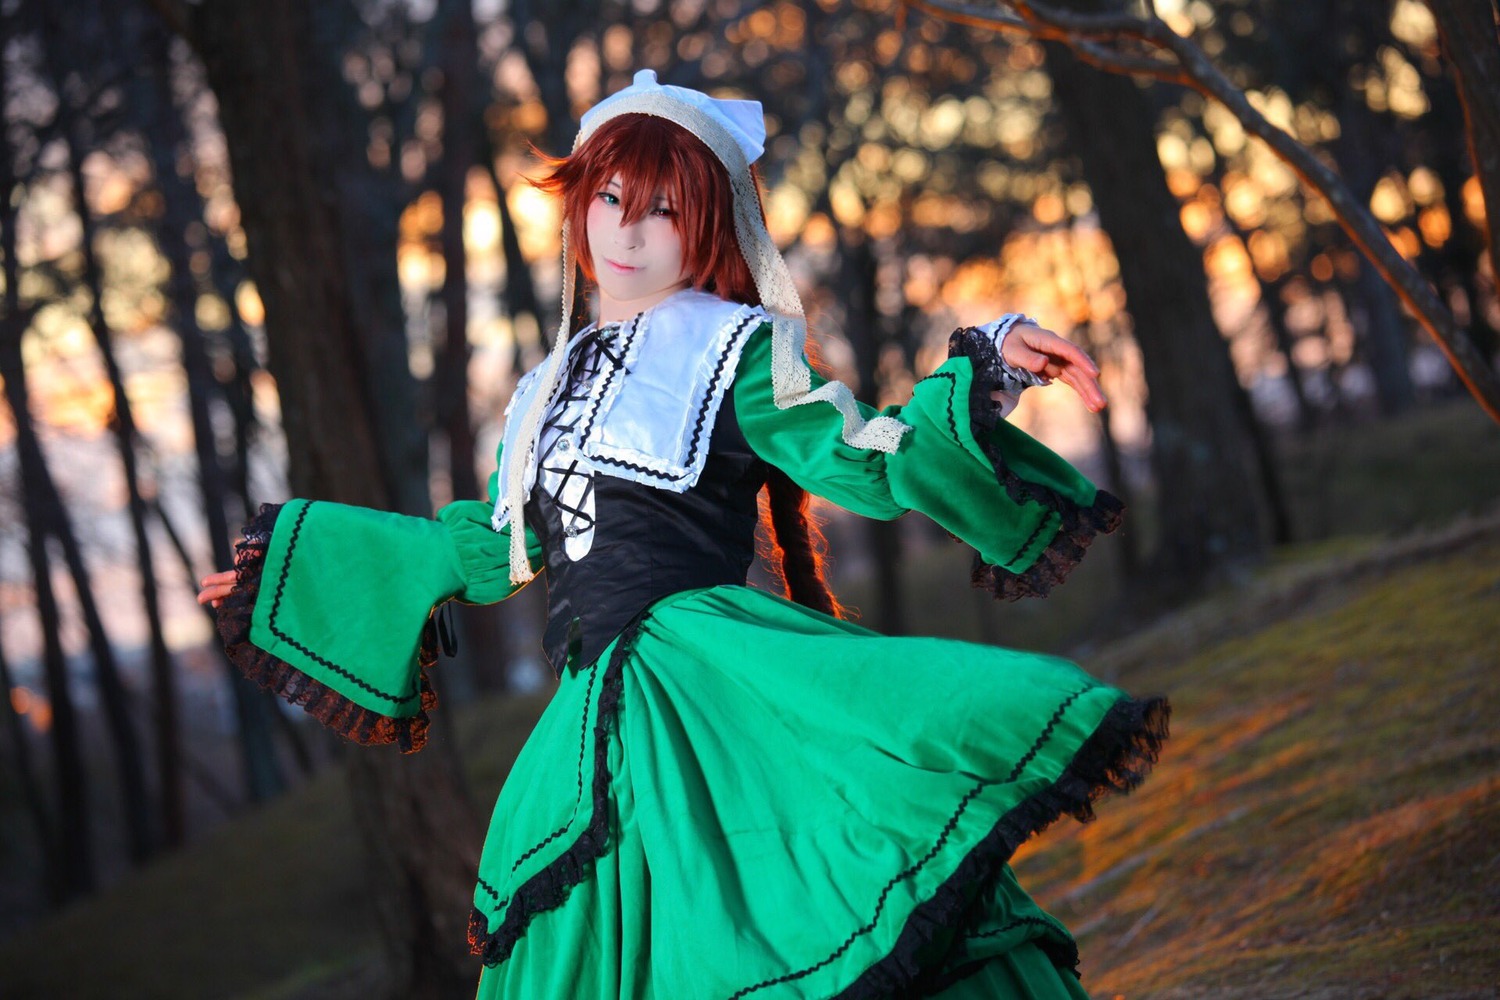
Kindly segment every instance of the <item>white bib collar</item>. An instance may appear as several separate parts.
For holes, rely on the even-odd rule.
[[[706,463],[712,430],[725,394],[732,383],[742,350],[751,333],[770,318],[762,308],[729,302],[699,290],[684,290],[620,325],[598,370],[584,390],[589,402],[569,444],[597,473],[682,493],[696,484]],[[522,378],[507,409],[499,482],[507,483],[511,458],[520,454],[520,419],[510,420],[510,415],[527,413],[538,385],[538,368]],[[499,531],[508,521],[504,499],[498,497],[492,524]],[[592,327],[571,337],[561,362],[567,373],[575,346]],[[523,471],[525,495],[529,497],[537,476],[534,464]],[[567,380],[559,377],[549,409]]]

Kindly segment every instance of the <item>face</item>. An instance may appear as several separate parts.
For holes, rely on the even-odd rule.
[[[622,221],[620,177],[615,174],[602,189],[593,194],[586,215],[587,239],[600,294],[600,323],[626,320],[688,286],[690,278],[684,274],[682,240],[674,225],[675,211],[664,194],[659,192],[646,216],[627,224]]]

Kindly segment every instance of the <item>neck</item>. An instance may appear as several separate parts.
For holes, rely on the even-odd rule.
[[[680,292],[690,287],[690,282],[685,280],[679,284],[648,296],[628,300],[616,299],[600,291],[598,323],[602,325],[626,321]]]

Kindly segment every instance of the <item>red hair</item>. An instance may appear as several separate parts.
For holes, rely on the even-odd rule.
[[[622,223],[636,222],[655,207],[657,194],[665,196],[674,212],[671,220],[682,241],[684,265],[693,287],[732,301],[758,306],[762,302],[741,250],[734,225],[734,199],[728,172],[704,143],[686,129],[658,116],[630,112],[606,121],[570,156],[557,158],[536,151],[551,172],[532,184],[561,198],[565,220],[579,265],[588,281],[596,282],[587,236],[587,213],[592,198],[618,174]],[[779,558],[769,562],[792,600],[840,618],[844,611],[823,578],[823,535],[807,511],[808,495],[780,470],[771,467],[765,491],[768,501],[760,523]]]
[[[591,199],[617,174],[621,185],[622,222],[628,224],[643,218],[654,206],[658,193],[665,196],[673,210],[672,222],[682,241],[684,264],[693,286],[732,301],[755,305],[761,302],[735,235],[732,187],[725,168],[703,142],[680,126],[654,115],[631,113],[618,116],[602,124],[578,150],[560,159],[537,153],[551,172],[532,184],[562,198],[564,215],[580,267],[588,281],[596,281],[585,222]]]

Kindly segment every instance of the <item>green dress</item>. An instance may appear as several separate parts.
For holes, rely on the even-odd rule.
[[[479,868],[470,939],[485,964],[479,996],[519,998],[1081,997],[1073,938],[1021,890],[1006,862],[1020,843],[1064,813],[1086,820],[1101,792],[1133,788],[1154,760],[1167,726],[1163,699],[1135,700],[1056,657],[941,639],[887,637],[743,585],[686,589],[655,600],[591,661],[571,663],[501,790]],[[507,597],[509,530],[492,530],[490,503],[461,500],[427,521],[320,502],[293,501],[250,527],[240,556],[241,584],[220,619],[230,653],[247,672],[353,740],[420,747],[433,699],[423,676],[434,657],[429,612],[448,598],[488,603]],[[1120,508],[1050,451],[991,413],[994,361],[955,338],[955,356],[916,387],[910,404],[885,410],[911,427],[894,454],[844,445],[839,412],[821,404],[778,409],[772,400],[769,328],[750,336],[734,373],[733,414],[749,447],[810,491],[860,514],[887,519],[918,509],[977,550],[975,582],[1006,598],[1043,593],[1075,564],[1091,536],[1116,524]],[[548,546],[528,529],[528,555],[540,567]]]

